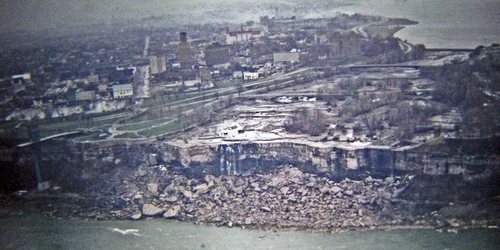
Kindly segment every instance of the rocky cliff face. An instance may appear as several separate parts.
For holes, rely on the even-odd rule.
[[[486,173],[499,173],[500,154],[494,138],[479,140],[444,140],[438,144],[404,148],[372,147],[349,149],[338,147],[316,147],[305,144],[286,142],[230,144],[190,146],[174,146],[167,144],[161,144],[157,147],[158,161],[173,167],[178,170],[184,170],[192,174],[239,175],[248,171],[264,172],[283,164],[289,164],[300,167],[303,171],[312,173],[325,175],[337,179],[348,177],[354,179],[359,179],[367,176],[382,177],[398,174],[454,175],[475,176]],[[472,145],[477,149],[469,149]]]
[[[358,148],[316,147],[306,144],[283,142],[261,143],[230,143],[215,145],[182,145],[153,140],[130,143],[104,143],[96,144],[62,141],[46,143],[42,145],[44,177],[67,192],[80,194],[51,196],[48,203],[46,198],[30,201],[32,206],[40,208],[49,215],[103,219],[124,218],[138,219],[144,216],[156,216],[231,226],[322,228],[342,228],[408,225],[421,226],[485,226],[492,221],[497,223],[500,213],[498,209],[500,184],[498,143],[495,139],[485,140],[446,140],[426,146],[401,148],[375,147]],[[17,165],[30,166],[31,151],[25,149],[17,151]]]
[[[299,167],[303,172],[327,176],[337,181],[347,177],[351,179],[361,179],[368,176],[383,178],[393,175],[411,174],[416,175],[457,175],[469,180],[489,178],[500,175],[500,155],[498,141],[495,137],[491,139],[464,140],[448,139],[435,144],[403,148],[377,147],[355,148],[327,147],[317,147],[305,144],[285,142],[241,143],[230,143],[214,145],[179,145],[153,140],[137,142],[126,142],[82,143],[63,141],[45,142],[42,146],[43,159],[42,164],[47,178],[55,184],[71,188],[83,188],[102,174],[122,168],[136,169],[141,166],[162,166],[189,177],[200,178],[208,174],[217,175],[240,175],[246,173],[266,173],[282,165],[288,164]],[[30,165],[31,153],[28,149],[18,150],[16,158],[18,164]]]

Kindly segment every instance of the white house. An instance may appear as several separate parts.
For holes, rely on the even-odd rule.
[[[243,74],[242,71],[234,71],[233,74],[233,79],[239,79],[243,78]]]
[[[244,72],[243,75],[244,80],[254,80],[259,78],[259,73],[257,72]]]
[[[113,94],[113,98],[115,99],[131,97],[133,96],[133,89],[132,84],[119,84],[121,85],[116,85],[112,86]]]

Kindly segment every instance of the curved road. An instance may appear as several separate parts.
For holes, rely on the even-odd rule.
[[[411,44],[398,40],[398,43],[400,47],[404,52],[404,54],[410,53],[412,51],[413,47]]]
[[[370,37],[369,36],[369,34],[363,30],[363,28],[371,24],[365,24],[363,25],[357,26],[353,28],[352,27],[352,31],[366,38]],[[411,44],[398,40],[399,47],[404,51],[404,54],[410,53],[412,51],[413,47]]]

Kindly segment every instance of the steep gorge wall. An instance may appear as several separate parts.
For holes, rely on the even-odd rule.
[[[462,142],[458,146],[456,140],[445,141],[438,146],[423,146],[407,149],[395,149],[387,147],[371,147],[356,149],[346,149],[338,147],[325,148],[315,147],[305,144],[287,142],[230,144],[225,144],[214,146],[203,145],[186,147],[176,147],[169,145],[161,145],[158,151],[161,161],[176,168],[177,170],[190,169],[189,173],[238,175],[248,171],[264,171],[283,164],[291,164],[298,167],[307,172],[323,174],[335,178],[341,179],[346,177],[358,179],[369,175],[373,177],[385,177],[395,174],[461,175],[468,176],[474,176],[485,172],[500,173],[500,155],[490,143],[496,139],[491,139],[480,142],[474,142],[478,148],[483,147],[487,148],[465,152],[461,150],[473,142]]]
[[[346,149],[338,147],[314,147],[306,144],[287,142],[253,143],[232,143],[216,145],[183,145],[177,146],[156,140],[117,142],[85,143],[62,141],[44,142],[42,146],[42,165],[46,179],[51,180],[54,184],[70,189],[84,190],[88,185],[97,185],[105,181],[102,176],[117,170],[136,169],[142,166],[164,165],[167,169],[193,177],[202,177],[208,174],[221,175],[238,175],[250,172],[264,173],[283,164],[290,164],[298,167],[306,172],[329,176],[336,181],[344,178],[359,179],[369,176],[383,178],[392,175],[408,174],[421,175],[458,175],[468,180],[487,178],[500,175],[500,159],[495,137],[489,140],[475,141],[446,140],[438,145],[418,147],[406,150],[383,147],[371,147],[356,149]],[[16,155],[16,165],[31,165],[33,158],[30,149],[22,149]],[[477,150],[470,149],[472,144]]]

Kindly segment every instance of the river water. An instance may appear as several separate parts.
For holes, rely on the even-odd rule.
[[[421,43],[426,45],[429,48],[474,48],[479,45],[485,45],[489,46],[493,43],[500,43],[500,1],[496,0],[361,0],[355,1],[353,5],[333,10],[349,13],[357,13],[390,17],[401,17],[420,22],[418,25],[407,26],[406,28],[396,33],[396,36],[415,44]]]
[[[486,229],[464,230],[456,233],[442,232],[427,229],[401,230],[392,230],[388,231],[376,230],[359,232],[355,231],[340,233],[275,232],[199,225],[183,222],[158,219],[135,221],[102,221],[58,220],[45,218],[37,214],[26,214],[22,215],[4,217],[0,219],[0,249],[177,249],[307,249],[447,249],[497,249],[500,244],[500,229]],[[121,234],[119,230],[124,232],[128,229],[129,234]]]

